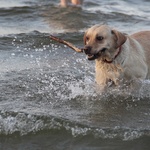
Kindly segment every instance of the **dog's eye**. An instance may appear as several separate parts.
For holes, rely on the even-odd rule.
[[[89,41],[89,37],[86,37],[86,41]]]
[[[98,36],[97,35],[96,40],[101,41],[103,40],[103,37],[102,36]]]

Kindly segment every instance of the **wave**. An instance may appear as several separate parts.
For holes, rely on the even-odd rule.
[[[74,137],[91,135],[97,138],[111,138],[109,139],[118,138],[124,140],[130,140],[137,139],[143,136],[150,136],[149,117],[149,107],[150,103],[148,94],[145,98],[142,94],[133,96],[133,94],[128,91],[124,91],[119,89],[111,89],[109,92],[101,94],[96,92],[92,86],[90,78],[84,79],[89,82],[85,84],[87,86],[83,85],[84,82],[85,81],[71,76],[76,73],[71,74],[64,78],[64,74],[59,74],[52,73],[51,78],[49,75],[50,82],[43,79],[41,87],[38,91],[33,87],[41,82],[41,80],[36,80],[32,78],[32,83],[28,84],[24,82],[24,87],[21,88],[21,82],[17,83],[20,85],[15,85],[9,88],[17,91],[17,95],[10,97],[13,99],[11,100],[8,94],[9,99],[4,95],[5,101],[1,96],[2,101],[0,107],[0,135],[7,135],[18,134],[21,136],[32,133],[38,133],[39,131],[52,130],[57,130],[59,131],[64,130],[69,133]],[[5,93],[12,91],[8,89],[8,85],[6,85],[7,89]],[[22,95],[22,91],[24,91],[25,95]],[[63,77],[63,85],[61,77]],[[28,90],[25,90],[25,85]],[[148,84],[149,82],[144,81]],[[47,86],[42,86],[45,84]],[[29,88],[31,86],[32,90]],[[59,76],[59,79],[56,77]]]
[[[47,33],[59,33],[72,32],[70,33],[78,32],[82,32],[89,27],[95,24],[103,23],[111,25],[113,27],[119,28],[123,31],[130,32],[134,32],[142,29],[140,28],[144,26],[145,29],[149,29],[149,2],[144,1],[144,2],[139,1],[134,3],[130,1],[131,2],[119,1],[115,2],[111,1],[107,2],[103,1],[103,2],[98,0],[93,2],[85,1],[85,2],[82,8],[68,8],[66,9],[58,7],[58,2],[54,1],[35,2],[25,1],[18,2],[20,1],[6,1],[2,0],[0,8],[0,11],[2,15],[1,20],[2,24],[0,28],[0,35],[27,33],[36,30],[40,32]],[[135,29],[131,28],[131,26],[135,25]]]
[[[125,128],[118,126],[113,127],[115,128],[103,127],[105,128],[91,127],[86,125],[71,121],[63,119],[64,118],[59,118],[52,116],[46,116],[34,115],[21,112],[20,113],[12,112],[1,112],[0,115],[0,136],[3,135],[7,135],[16,134],[16,133],[22,136],[31,133],[36,133],[42,130],[42,131],[47,130],[56,130],[60,131],[62,130],[66,130],[66,132],[71,133],[73,137],[84,136],[92,135],[96,138],[104,138],[102,139],[108,138],[112,139],[117,138],[124,140],[131,140],[139,138],[143,136],[150,136],[150,130],[143,129]]]

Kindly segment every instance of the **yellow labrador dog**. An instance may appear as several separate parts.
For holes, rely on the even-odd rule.
[[[136,79],[140,80],[150,78],[150,31],[143,31],[130,35],[130,36],[113,29],[106,25],[95,25],[87,30],[85,33],[84,38],[85,48],[84,46],[84,51],[87,56],[89,60],[95,60],[96,62],[96,82],[103,87],[105,87],[109,81],[113,82],[116,85],[123,81],[130,81]]]

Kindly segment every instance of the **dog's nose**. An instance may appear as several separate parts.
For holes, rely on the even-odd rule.
[[[92,47],[90,46],[85,46],[83,50],[84,50],[85,54],[90,54]]]

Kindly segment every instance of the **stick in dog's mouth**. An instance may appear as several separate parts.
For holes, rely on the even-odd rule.
[[[61,39],[52,35],[50,35],[50,39],[51,39],[58,42],[63,44],[67,46],[75,51],[79,53],[83,52],[83,49],[80,49],[75,46],[71,43]]]

